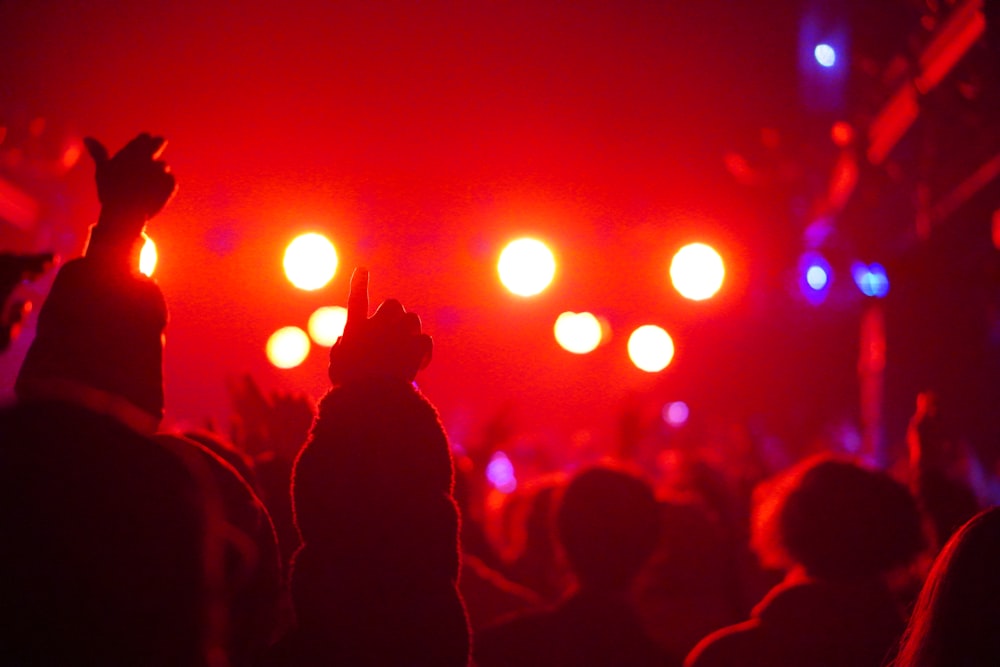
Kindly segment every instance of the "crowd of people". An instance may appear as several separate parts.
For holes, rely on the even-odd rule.
[[[842,456],[820,455],[734,482],[701,460],[681,460],[670,484],[653,480],[630,460],[601,461],[523,484],[497,507],[488,502],[481,460],[454,454],[434,407],[413,382],[432,357],[432,341],[415,315],[390,298],[369,315],[368,272],[358,268],[352,277],[346,328],[330,354],[330,389],[315,408],[305,397],[265,393],[249,378],[231,386],[236,416],[229,436],[209,431],[163,432],[162,346],[168,306],[156,284],[136,271],[143,226],[167,204],[177,185],[162,156],[165,140],[143,133],[114,154],[88,139],[102,209],[83,256],[62,265],[38,318],[37,332],[16,380],[16,401],[0,408],[0,664],[242,667],[351,666],[590,666],[955,667],[1000,664],[1000,512],[956,469],[956,447],[942,427],[933,395],[921,395],[910,429],[907,468],[897,475]],[[4,301],[17,281],[37,275],[51,258],[1,256]],[[4,342],[21,315],[4,319]]]

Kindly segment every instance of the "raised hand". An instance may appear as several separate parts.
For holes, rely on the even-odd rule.
[[[227,385],[233,408],[231,440],[246,453],[257,460],[273,455],[291,462],[305,441],[313,421],[315,410],[311,401],[305,394],[273,391],[269,394],[264,393],[252,376],[247,375],[237,380],[230,380]]]
[[[938,397],[934,392],[926,391],[917,396],[915,412],[911,419],[907,434],[907,441],[911,465],[916,465],[924,469],[947,470],[955,461],[957,454],[949,440],[941,418]]]
[[[369,304],[368,287],[369,275],[367,269],[357,268],[352,276],[347,319],[343,335],[331,349],[329,375],[334,385],[341,385],[351,381],[375,378],[393,378],[412,383],[418,371],[429,365],[432,354],[432,341],[430,336],[421,332],[421,323],[418,315],[406,311],[396,299],[385,300],[372,316],[368,317]]]
[[[146,222],[163,208],[176,191],[176,181],[167,164],[160,158],[166,146],[166,139],[143,133],[133,139],[112,157],[100,141],[93,138],[85,138],[84,142],[96,166],[96,177],[98,196],[102,206],[102,215],[98,226],[106,233],[125,238],[134,238],[139,236]]]

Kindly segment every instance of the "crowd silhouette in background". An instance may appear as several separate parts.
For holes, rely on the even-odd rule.
[[[264,393],[249,377],[232,383],[234,425],[228,437],[213,431],[159,432],[163,413],[162,348],[168,308],[156,283],[137,273],[137,255],[144,225],[168,203],[177,185],[161,156],[165,140],[143,133],[113,155],[90,139],[101,210],[84,255],[60,267],[16,383],[16,401],[0,410],[0,664],[219,667],[372,666],[597,666],[952,667],[1000,664],[1000,516],[985,485],[972,483],[970,456],[945,429],[934,395],[920,395],[909,432],[907,466],[887,472],[835,454],[813,456],[780,470],[678,457],[670,475],[655,479],[629,459],[593,464],[521,485],[499,508],[490,504],[480,455],[455,456],[433,406],[413,382],[432,357],[432,342],[417,316],[390,299],[369,316],[368,271],[357,268],[351,282],[347,326],[330,354],[330,390],[315,407],[303,396]],[[25,311],[12,297],[16,284],[43,273],[53,258],[0,255],[3,350]],[[505,438],[501,423],[482,438],[488,444]]]

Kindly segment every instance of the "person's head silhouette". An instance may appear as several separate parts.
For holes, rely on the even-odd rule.
[[[638,477],[618,469],[602,466],[585,469],[573,478],[563,494],[556,518],[557,532],[569,563],[583,590],[620,591],[628,586],[655,549],[659,535],[659,508],[650,486]]]

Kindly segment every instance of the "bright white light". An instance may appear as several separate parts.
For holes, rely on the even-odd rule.
[[[310,348],[309,338],[303,330],[297,327],[289,326],[280,329],[273,333],[267,342],[266,351],[268,358],[273,365],[282,369],[294,368],[302,363],[307,356]]]
[[[574,354],[586,354],[597,348],[602,338],[602,327],[598,318],[589,312],[575,313],[567,311],[558,316],[554,326],[554,332],[556,340],[561,347]]]
[[[700,243],[693,243],[683,247],[674,255],[669,271],[672,283],[677,291],[686,298],[697,301],[708,299],[717,293],[722,286],[725,275],[724,263],[718,252],[708,245]]]
[[[347,310],[339,306],[319,307],[310,317],[308,323],[308,330],[311,338],[318,345],[329,347],[335,344],[338,339],[343,333],[347,318]]]
[[[821,290],[825,288],[828,282],[828,276],[826,270],[822,267],[817,265],[813,265],[808,268],[806,275],[806,281],[813,290]]]
[[[678,427],[686,423],[689,416],[689,407],[682,401],[677,401],[666,404],[663,408],[662,413],[663,420],[671,426]]]
[[[814,48],[814,56],[817,62],[822,66],[826,68],[832,68],[836,63],[837,55],[833,47],[825,43],[821,43]]]
[[[673,341],[667,332],[660,327],[653,325],[645,325],[637,328],[631,335],[627,345],[629,357],[638,368],[644,371],[652,373],[661,371],[667,367],[672,360],[675,351]]]
[[[308,233],[295,238],[288,246],[284,255],[283,265],[287,277],[294,286],[309,291],[321,288],[332,279],[337,269],[338,259],[334,246],[326,237],[317,233]]]
[[[139,259],[139,272],[150,278],[154,273],[158,258],[157,248],[152,239],[143,232],[142,236],[144,240]]]
[[[522,238],[511,242],[505,247],[500,256],[497,267],[500,280],[505,287],[514,294],[527,297],[539,294],[550,284],[554,276],[556,267],[554,256],[545,244],[538,240],[530,238]]]

